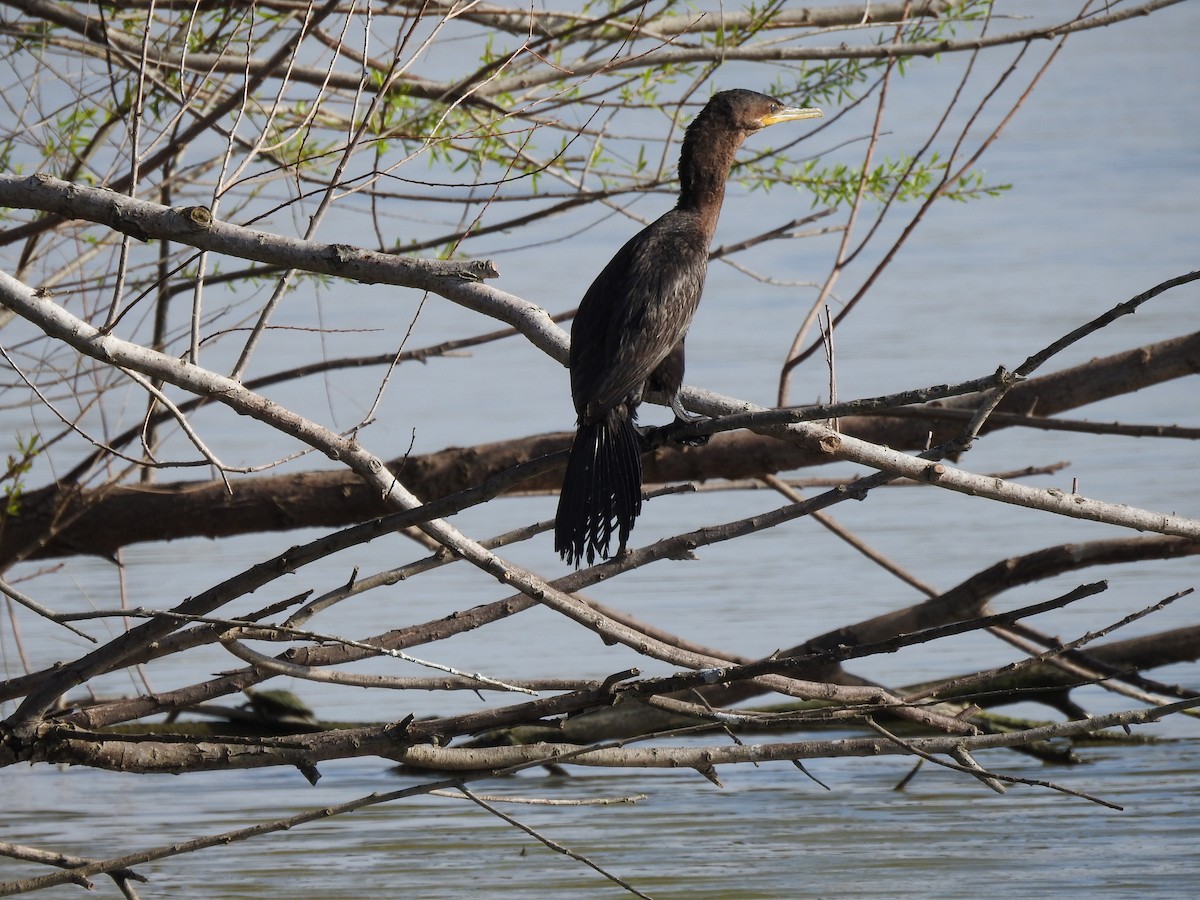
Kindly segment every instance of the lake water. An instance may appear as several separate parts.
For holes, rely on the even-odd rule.
[[[657,898],[956,897],[978,892],[1015,897],[1093,892],[1115,897],[1193,896],[1200,887],[1200,743],[1194,721],[1176,720],[1143,731],[1168,739],[1151,746],[1084,748],[1085,766],[1053,769],[1004,751],[981,755],[982,763],[1007,774],[1054,781],[1124,806],[1121,813],[1037,787],[1018,786],[1001,798],[971,779],[926,766],[902,792],[893,789],[913,765],[903,758],[810,761],[826,792],[788,764],[723,768],[721,789],[688,771],[572,772],[567,779],[534,772],[475,787],[482,793],[573,799],[646,795],[636,806],[505,808],[514,816]],[[1106,31],[1076,36],[985,160],[988,182],[1015,185],[1002,199],[938,207],[837,337],[839,390],[842,399],[976,376],[1010,365],[1109,307],[1200,264],[1200,4],[1190,3]],[[152,879],[142,897],[509,896],[527,898],[620,896],[617,887],[462,800],[422,796],[275,836],[137,867]],[[650,622],[733,652],[758,655],[919,599],[809,521],[799,521],[746,541],[704,549],[698,562],[661,564],[589,592]],[[251,771],[168,778],[37,767],[0,771],[1,840],[100,857],[219,832],[415,783],[378,759],[327,764],[315,789],[293,771]],[[564,372],[517,341],[481,349],[468,364],[448,359],[401,371],[365,440],[383,456],[403,452],[416,428],[415,452],[568,427],[572,419]],[[1073,540],[1113,536],[1117,530],[927,490],[917,506],[908,488],[835,509],[836,518],[918,575],[944,588],[1002,558]],[[1067,471],[1039,481],[1117,502],[1200,516],[1195,444],[1009,430],[990,435],[963,463],[974,472],[1071,460]],[[773,402],[777,369],[808,293],[765,289],[716,265],[689,343],[689,382],[761,403]],[[632,653],[603,645],[549,612],[534,609],[502,624],[423,649],[420,655],[498,676],[605,675],[634,664]],[[137,603],[164,607],[311,535],[294,534],[131,548],[125,555],[126,588]],[[1200,582],[1200,564],[1194,558],[1057,579],[1003,597],[1004,608],[1054,596],[1082,581],[1109,578],[1109,592],[1035,624],[1068,639]],[[475,255],[495,255],[504,275],[497,285],[557,311],[569,308],[630,225],[616,220],[546,251],[479,247]],[[503,595],[462,565],[341,607],[329,630],[364,636]],[[1008,662],[1015,652],[984,635],[969,636],[852,665],[863,676],[901,685]],[[1200,290],[1192,285],[1164,296],[1061,357],[1053,368],[1197,330]],[[687,522],[720,522],[775,505],[765,494],[720,494],[652,501],[634,537],[647,543]],[[459,711],[478,702],[433,694],[399,698],[385,711],[369,693],[293,685],[327,718],[374,720]],[[1197,425],[1195,377],[1081,411],[1095,420]],[[892,89],[894,146],[904,146],[939,111],[947,80],[936,65],[921,66]],[[119,584],[111,564],[73,559],[36,596],[60,609],[115,605]],[[324,589],[412,557],[409,544],[378,542],[305,570],[285,590]],[[718,243],[787,217],[797,198],[730,191]],[[483,536],[553,515],[552,497],[498,502],[455,519],[469,535]],[[780,277],[820,279],[831,245],[800,241],[760,248],[753,264]],[[409,298],[355,287],[354,304],[333,291],[320,302],[325,325],[370,325]],[[319,417],[350,425],[362,399],[335,381],[330,395],[306,388],[278,398]],[[419,323],[413,346],[490,328],[436,300]],[[217,650],[189,658],[192,670],[151,669],[155,687],[164,690],[236,664]],[[78,653],[78,642],[30,623],[24,638],[37,666]],[[1132,627],[1130,635],[1197,623],[1194,596]],[[562,571],[545,538],[506,554],[546,574]],[[796,374],[797,403],[826,393],[824,370],[816,360]],[[255,435],[220,434],[222,457],[262,459]],[[1075,697],[1094,713],[1138,705],[1091,689]],[[1161,681],[1197,685],[1194,664],[1154,671]],[[34,868],[0,859],[0,882],[35,874]],[[317,307],[298,295],[285,315],[309,323]],[[19,670],[7,633],[1,642],[8,674]],[[63,885],[39,896],[74,897],[79,889]],[[638,210],[652,216],[661,198],[644,198]],[[116,896],[109,882],[97,878],[98,896]],[[112,691],[142,690],[114,678]],[[437,415],[451,402],[462,415]]]

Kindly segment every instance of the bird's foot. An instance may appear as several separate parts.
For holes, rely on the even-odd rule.
[[[697,414],[690,414],[683,407],[679,396],[677,392],[671,399],[670,406],[675,416],[675,421],[672,425],[676,425],[707,421],[709,417]],[[711,435],[697,435],[671,439],[676,443],[693,447],[700,447],[708,443]]]
[[[671,427],[675,427],[688,424],[709,421],[709,417],[701,415],[687,413],[677,401],[671,405],[675,415],[675,420]],[[701,447],[709,442],[711,435],[705,434],[695,435],[670,438],[675,443],[692,447]]]
[[[707,434],[694,435],[672,438],[673,442],[686,446],[693,447],[701,447],[705,445],[709,442],[711,435]],[[709,420],[709,418],[704,416],[697,415],[684,418],[676,418],[674,425],[686,424],[700,422]]]
[[[671,397],[669,406],[674,414],[677,422],[681,421],[683,422],[696,421],[704,418],[703,416],[692,414],[688,412],[683,408],[679,392],[678,391]]]
[[[637,429],[639,441],[639,447],[642,452],[648,452],[667,443],[693,447],[699,447],[707,444],[711,436],[707,434],[683,436],[676,436],[670,433],[681,425],[698,422],[708,421],[709,417],[697,415],[681,419],[677,418],[671,424],[660,426],[649,426]]]

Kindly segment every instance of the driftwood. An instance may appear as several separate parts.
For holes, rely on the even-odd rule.
[[[614,704],[608,703],[560,719],[488,729],[461,747],[488,747],[542,743],[584,745],[679,730],[714,727],[712,715],[686,711],[687,694],[683,694],[676,709],[673,704],[627,697]],[[1049,662],[1036,662],[998,673],[964,673],[950,678],[906,686],[898,692],[906,696],[934,696],[960,713],[967,709],[972,722],[994,732],[996,720],[980,712],[1019,702],[1037,702],[1078,715],[1082,713],[1068,698],[1073,689],[1093,682]],[[332,731],[383,727],[385,723],[317,721],[304,716],[264,715],[244,707],[202,705],[183,712],[199,714],[204,720],[124,725],[105,729],[105,733],[144,736],[187,736],[213,739],[274,737]],[[1153,668],[1200,659],[1200,625],[1102,643],[1070,656],[1115,677],[1127,680]],[[802,701],[744,710],[744,720],[720,725],[740,734],[790,733],[835,725],[842,729],[854,723],[844,717],[832,720],[821,715],[831,705],[821,701]],[[841,671],[835,677],[842,683],[864,683]],[[1057,761],[1071,761],[1070,755],[1050,754]],[[1183,688],[1173,687],[1174,692],[1190,696]],[[1029,727],[1028,721],[1008,725]]]
[[[830,660],[838,649],[884,645],[896,635],[910,634],[984,616],[991,599],[1008,589],[1090,566],[1200,554],[1200,543],[1171,538],[1137,538],[1058,546],[1000,562],[980,572],[944,594],[917,605],[830,632],[783,651],[773,658],[799,662],[787,671],[795,677],[850,686],[867,686],[867,682]],[[1051,654],[1047,661],[1032,661],[1012,671],[1002,671],[979,678],[977,672],[904,687],[896,692],[904,697],[919,696],[956,704],[959,714],[969,704],[985,710],[1017,702],[1040,702],[1079,717],[1084,712],[1069,699],[1072,689],[1108,678],[1178,697],[1197,696],[1187,688],[1149,683],[1141,673],[1155,668],[1200,659],[1200,627],[1193,626]],[[551,740],[585,743],[655,733],[710,721],[708,717],[648,703],[622,703],[588,711],[549,726],[522,726],[488,735],[487,742]],[[769,692],[752,681],[745,680],[698,688],[694,693],[673,695],[677,699],[721,709]],[[828,704],[814,701],[804,704],[787,704],[777,710],[820,709]],[[1042,639],[1051,648],[1057,642]],[[1073,665],[1059,665],[1059,658]]]
[[[0,567],[18,558],[36,559],[84,554],[110,556],[128,544],[201,536],[210,538],[307,527],[337,527],[381,516],[390,511],[373,490],[348,470],[237,478],[231,495],[224,481],[191,481],[144,485],[110,485],[92,490],[69,484],[53,484],[22,494],[18,515],[0,518]],[[985,431],[1026,423],[1032,427],[1066,410],[1200,372],[1200,333],[1109,356],[1022,383],[1010,391]],[[828,455],[765,435],[739,432],[715,435],[705,448],[659,448],[644,461],[646,483],[754,478],[832,461]],[[430,502],[473,488],[507,471],[566,450],[571,434],[562,432],[395,459],[387,464],[419,496]],[[918,448],[947,439],[962,427],[960,414],[979,405],[978,394],[913,407],[890,415],[846,417],[838,421],[841,433],[894,448]],[[526,491],[556,491],[560,475],[558,465],[546,465],[546,470],[510,487]]]

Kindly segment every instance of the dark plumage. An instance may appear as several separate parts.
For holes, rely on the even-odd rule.
[[[555,549],[571,564],[608,557],[614,531],[623,552],[641,506],[642,477],[639,436],[635,427],[636,409],[646,389],[667,394],[677,417],[686,417],[678,397],[683,378],[684,339],[700,300],[707,269],[708,254],[735,153],[748,135],[777,122],[821,116],[820,110],[790,108],[770,97],[746,89],[716,93],[687,128],[679,162],[680,195],[676,206],[627,242],[594,280],[581,302],[571,329],[570,367],[572,396],[578,416],[578,429],[569,456],[556,518]]]

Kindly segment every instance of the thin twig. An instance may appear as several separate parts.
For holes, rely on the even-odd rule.
[[[466,798],[471,800],[488,812],[539,841],[550,849],[588,866],[610,881],[632,894],[645,900],[652,900],[649,896],[636,889],[627,882],[611,873],[591,859],[556,842],[495,807],[463,785],[458,788]]]
[[[1117,811],[1123,811],[1124,807],[1083,792],[1068,788],[1049,781],[1001,774],[984,770],[972,761],[968,764],[950,762],[920,748],[914,742],[901,739],[873,720],[867,719],[869,726],[890,741],[921,759],[952,770],[967,773],[982,780],[1043,787],[1051,790],[1080,798]],[[951,752],[955,752],[959,748],[952,748]]]

